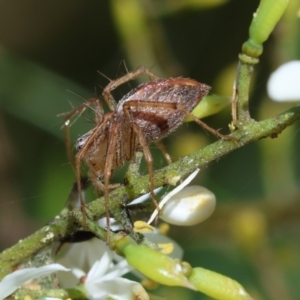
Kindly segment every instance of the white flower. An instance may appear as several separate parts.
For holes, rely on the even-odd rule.
[[[272,73],[268,81],[267,85],[267,89],[269,97],[273,100],[279,102],[296,101],[300,101],[300,61],[291,61],[284,64],[279,67],[276,71]]]
[[[89,299],[95,300],[108,299],[110,298],[120,300],[125,299],[123,300],[140,299],[149,299],[148,295],[142,286],[138,283],[121,277],[123,275],[127,273],[132,269],[125,260],[123,260],[116,264],[112,264],[111,257],[107,251],[93,266],[87,275],[84,284],[87,290],[87,295]]]
[[[16,271],[10,274],[3,278],[3,279],[0,283],[0,300],[4,299],[14,292],[22,285],[29,280],[39,277],[51,274],[52,273],[58,271],[68,271],[70,270],[66,268],[59,264],[53,264],[45,266],[36,268],[26,268],[19,270]]]
[[[66,278],[63,273],[58,275],[60,281],[64,287],[71,287],[80,280],[84,282],[84,285],[87,291],[87,297],[92,300],[121,299],[127,300],[136,299],[146,300],[150,298],[140,283],[120,277],[134,269],[128,265],[127,261],[110,250],[104,242],[98,239],[94,238],[86,242],[76,243],[71,246],[69,251],[61,261],[72,269],[73,278]],[[90,270],[87,272],[83,270]]]
[[[73,269],[77,269],[84,270],[81,272],[87,273],[98,259],[103,256],[106,251],[110,251],[108,247],[105,244],[105,243],[95,238],[93,238],[88,241],[77,243],[72,244],[66,254],[62,258],[58,259],[58,262],[68,268]],[[59,272],[58,276],[60,284],[65,288],[71,288],[75,286],[78,282],[78,278],[71,272],[63,273]]]
[[[128,265],[126,260],[118,256],[107,247],[105,243],[97,239],[93,239],[87,242],[77,243],[73,245],[66,255],[65,263],[72,268],[68,269],[60,264],[53,264],[37,268],[28,268],[16,271],[6,276],[0,283],[0,300],[4,299],[14,292],[27,281],[37,277],[44,276],[59,271],[71,271],[75,277],[67,285],[70,288],[82,281],[87,293],[87,298],[93,300],[107,300],[105,299],[128,300],[135,299],[148,300],[149,296],[140,283],[120,277],[134,269]],[[90,268],[87,273],[81,269]],[[52,300],[46,297],[39,299]],[[58,274],[60,279],[62,274]],[[113,259],[118,261],[114,263]]]
[[[71,244],[69,248],[62,258],[57,261],[68,268],[77,268],[81,269],[85,272],[91,269],[95,262],[100,258],[107,252],[113,254],[114,252],[110,250],[108,246],[102,241],[96,238],[93,238],[87,241],[76,243]]]

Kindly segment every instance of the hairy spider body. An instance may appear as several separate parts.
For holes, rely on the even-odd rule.
[[[142,134],[147,143],[162,139],[180,126],[186,117],[186,113],[176,108],[179,104],[183,109],[190,112],[210,90],[208,86],[190,79],[180,78],[171,78],[169,79],[159,79],[148,83],[142,84],[132,90],[121,99],[117,105],[116,110],[105,115],[101,123],[93,129],[79,138],[76,144],[77,151],[80,151],[92,136],[93,141],[85,152],[83,159],[97,178],[103,178],[108,148],[108,144],[114,127],[117,135],[114,146],[115,151],[112,155],[112,170],[121,167],[125,161],[130,161],[137,150],[142,150],[142,146],[139,140],[138,134]],[[135,131],[134,126],[138,127],[140,131]],[[97,129],[101,126],[101,130]]]
[[[193,109],[209,91],[210,87],[206,85],[190,79],[182,78],[170,78],[168,79],[160,79],[150,82],[142,84],[132,90],[122,98],[118,104],[116,111],[121,122],[125,125],[130,128],[133,122],[140,128],[148,142],[162,139],[176,129],[183,122],[186,117],[186,113],[176,108],[180,106],[186,111],[191,112]]]
[[[78,114],[82,114],[85,109],[92,107],[95,112],[95,118],[96,126],[78,139],[76,144],[77,152],[74,162],[75,166],[77,182],[82,208],[84,214],[84,202],[81,191],[80,174],[80,167],[83,160],[89,168],[89,175],[96,188],[104,192],[107,223],[109,231],[109,203],[108,192],[111,187],[109,183],[113,170],[122,166],[125,161],[130,161],[137,150],[142,150],[148,166],[149,178],[149,187],[153,201],[157,205],[155,198],[153,180],[154,174],[152,156],[148,144],[152,141],[158,142],[180,126],[188,115],[204,128],[220,138],[231,139],[230,137],[224,136],[217,131],[211,128],[190,113],[201,100],[210,90],[209,86],[191,79],[183,78],[176,78],[160,79],[148,70],[142,67],[118,79],[111,81],[104,89],[102,94],[111,111],[105,114],[102,107],[101,101],[97,98],[90,99],[69,113],[65,117],[65,125],[67,144],[69,144],[68,130],[71,118]],[[125,82],[133,79],[141,74],[145,74],[155,79],[155,80],[142,84],[132,90],[121,99],[117,104],[110,92]],[[171,161],[167,153],[163,153],[167,160]],[[160,145],[161,150],[164,146]]]

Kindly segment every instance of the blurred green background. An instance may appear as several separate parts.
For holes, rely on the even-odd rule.
[[[101,94],[102,88],[109,82],[98,71],[113,79],[125,74],[124,60],[130,71],[143,64],[161,77],[184,76],[212,85],[212,93],[230,97],[241,45],[248,38],[248,28],[259,1],[247,0],[139,0],[83,1],[73,0],[57,1],[0,1],[0,250],[8,247],[36,230],[59,212],[65,202],[75,177],[66,155],[62,128],[63,118],[56,116],[82,103],[83,99]],[[188,228],[171,227],[170,235],[182,245],[185,251],[185,259],[193,265],[208,268],[236,279],[257,299],[300,299],[300,262],[299,149],[299,125],[295,124],[276,139],[259,141],[241,148],[203,170],[194,183],[206,186],[216,194],[218,203],[216,211],[212,217],[203,224]],[[288,10],[270,38],[265,45],[263,54],[254,74],[250,105],[251,115],[258,120],[273,116],[295,105],[274,103],[266,97],[266,82],[271,72],[284,62],[300,58],[300,1],[292,0]],[[188,123],[164,140],[173,161],[212,142],[216,139],[201,130],[196,124]],[[221,113],[205,119],[206,123],[215,128],[222,128],[222,133],[228,132],[227,126],[232,119],[229,107]],[[208,299],[181,289],[161,288],[159,292],[171,299]],[[88,114],[75,123],[71,130],[73,142],[94,125]],[[118,100],[136,84],[132,82],[119,88],[114,94]],[[154,149],[155,163],[157,168],[165,165],[162,155]],[[121,182],[124,170],[115,174],[114,181]],[[145,166],[142,171],[148,172]]]

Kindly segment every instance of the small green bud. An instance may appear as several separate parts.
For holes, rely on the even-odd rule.
[[[254,14],[252,22],[249,29],[250,40],[252,40],[256,44],[262,44],[266,41],[281,17],[285,11],[290,0],[261,0],[259,6],[257,10]]]
[[[116,248],[119,250],[118,253],[124,256],[129,264],[144,275],[150,279],[164,285],[171,286],[180,286],[195,289],[191,283],[190,283],[185,275],[186,267],[182,267],[180,262],[172,259],[169,257],[159,252],[142,245],[137,245],[132,241],[126,237],[116,242]]]
[[[197,290],[215,299],[220,300],[253,300],[240,284],[234,280],[230,278],[215,272],[203,268],[197,267],[199,268],[194,268],[192,273],[189,278],[190,282],[197,288]]]
[[[290,0],[261,0],[259,6],[257,10],[254,14],[249,30],[249,40],[243,44],[242,50],[244,54],[253,57],[257,57],[261,55],[263,49],[262,44],[266,41],[281,17],[285,11]]]
[[[208,116],[218,113],[220,111],[229,104],[231,100],[229,97],[225,97],[214,95],[208,95],[210,96],[205,96],[200,102],[194,109],[191,113],[198,118],[201,119]],[[189,122],[194,120],[190,117],[185,118],[185,122]]]

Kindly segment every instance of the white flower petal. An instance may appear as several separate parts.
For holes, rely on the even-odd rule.
[[[100,258],[107,252],[113,253],[112,252],[109,248],[105,242],[97,238],[94,238],[89,241],[86,241],[90,243],[84,246],[87,247],[88,247],[86,254],[86,255],[88,262],[89,268],[91,268],[96,261]]]
[[[112,256],[108,251],[104,253],[100,260],[96,261],[89,272],[88,273],[86,281],[92,281],[95,279],[101,278],[108,270],[112,260]]]
[[[98,284],[85,284],[86,290],[87,288],[88,298],[92,300],[105,300],[110,297],[117,300],[130,300],[135,299],[148,300],[149,296],[144,289],[141,284],[127,279],[121,278],[115,278],[117,279],[102,282]]]
[[[27,268],[19,270],[16,271],[10,274],[3,278],[3,279],[0,283],[0,299],[4,299],[11,294],[16,291],[17,287],[18,288],[27,281],[32,279],[35,278],[47,275],[57,271],[70,271],[70,269],[68,269],[59,264],[52,264],[50,265],[49,265],[37,268]]]
[[[138,204],[144,202],[148,199],[149,199],[150,195],[150,193],[146,193],[148,194],[145,194],[137,198],[130,202],[127,206]],[[157,188],[154,190],[154,194],[156,194],[164,187],[161,187]]]
[[[130,267],[126,261],[126,265],[121,267],[118,267],[118,265],[115,265],[110,271],[103,275],[97,276],[98,275],[96,271],[94,271],[91,275],[89,271],[89,273],[87,276],[86,280],[86,284],[99,284],[103,282],[103,281],[114,280],[119,277],[120,277],[129,272],[133,269],[131,266]]]
[[[77,267],[87,272],[92,266],[105,252],[110,251],[105,242],[102,241],[96,238],[89,239],[89,241],[78,243],[73,244],[68,251],[65,256],[64,263],[66,263],[68,267]]]
[[[272,73],[268,81],[267,86],[268,95],[272,100],[280,102],[293,101],[300,101],[300,61],[291,61],[284,64],[279,67],[276,71]]]
[[[112,251],[107,247],[106,243],[96,238],[93,238],[85,242],[75,243],[70,246],[69,249],[63,257],[58,260],[61,264],[69,268],[76,268],[82,270],[86,275],[95,262],[101,258],[106,251]],[[62,280],[64,288],[68,286],[64,285],[69,281],[70,277],[65,275],[72,275],[70,274],[59,274],[59,279]],[[75,284],[74,282],[71,284]]]
[[[121,276],[129,272],[134,268],[132,267],[128,264],[127,260],[123,258],[123,259],[120,260],[109,270],[112,271],[115,269],[117,269],[121,270],[122,274],[119,276]]]
[[[69,249],[63,257],[59,259],[59,263],[63,265],[72,269],[72,272],[66,273],[59,272],[58,276],[60,284],[65,288],[70,288],[77,284],[79,278],[88,273],[88,272],[97,260],[102,257],[104,253],[111,250],[107,247],[106,243],[96,238],[92,238],[92,239],[85,242],[75,243],[70,246]]]
[[[104,275],[101,279],[102,280],[113,280],[118,277],[120,277],[125,274],[132,270],[132,266],[131,268],[128,264],[126,267],[127,268],[116,268],[112,271]]]
[[[78,268],[72,268],[71,271],[72,273],[78,280],[82,277],[86,275],[86,273],[80,269]]]

